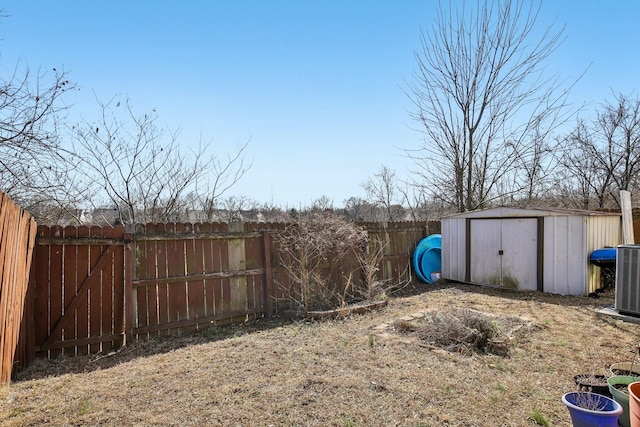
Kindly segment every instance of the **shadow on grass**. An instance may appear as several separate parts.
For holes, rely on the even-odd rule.
[[[423,284],[428,288],[424,292],[442,291],[447,289],[468,294],[479,294],[520,301],[531,301],[540,303],[553,304],[561,306],[582,307],[592,307],[596,309],[608,307],[614,303],[615,296],[613,290],[598,294],[597,298],[582,296],[575,296],[554,294],[535,291],[527,291],[491,286],[469,284],[445,280],[441,280],[434,284]]]
[[[136,340],[119,349],[108,353],[74,356],[67,356],[51,359],[39,358],[23,371],[15,373],[12,383],[39,379],[53,376],[58,376],[71,373],[76,374],[105,369],[140,358],[167,353],[186,347],[235,338],[256,332],[275,328],[292,323],[281,319],[270,319],[260,318],[240,324],[235,324],[220,326],[214,326],[196,331],[190,331],[157,336]]]
[[[15,374],[14,382],[26,381],[72,373],[76,374],[108,368],[140,358],[167,353],[190,346],[240,337],[252,333],[276,328],[292,324],[295,321],[278,318],[269,319],[260,318],[255,320],[233,325],[215,326],[197,331],[186,332],[157,336],[132,342],[120,349],[107,354],[101,353],[89,355],[63,357],[54,359],[36,359],[28,368]],[[444,280],[431,284],[426,284],[416,280],[389,294],[391,300],[405,298],[440,291],[494,296],[498,298],[553,304],[563,307],[572,306],[592,307],[596,309],[607,307],[614,303],[613,294],[606,294],[597,299],[577,296],[565,296],[529,291],[520,291],[508,289],[468,284]]]

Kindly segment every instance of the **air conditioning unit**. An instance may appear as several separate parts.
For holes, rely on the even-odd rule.
[[[640,245],[621,245],[617,247],[616,263],[615,296],[615,308],[621,313],[626,313],[636,315],[640,315]]]

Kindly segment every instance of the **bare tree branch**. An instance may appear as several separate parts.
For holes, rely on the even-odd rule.
[[[571,185],[570,191],[578,196],[583,208],[587,208],[595,198],[596,208],[620,207],[618,198],[619,190],[631,190],[637,188],[640,182],[638,178],[640,171],[640,99],[616,93],[613,102],[604,103],[596,113],[596,117],[591,121],[580,120],[574,129],[566,138],[566,146],[559,157],[559,161],[565,169],[564,176],[565,185]]]
[[[46,221],[48,214],[53,212],[55,207],[68,206],[74,197],[68,188],[69,174],[73,166],[67,162],[68,155],[59,142],[58,124],[67,109],[62,100],[63,95],[75,87],[69,82],[66,72],[55,69],[47,73],[39,71],[34,77],[28,68],[21,72],[18,63],[8,78],[0,78],[0,181],[5,192],[22,205],[29,208],[38,221]]]
[[[398,191],[395,172],[386,166],[382,165],[379,171],[362,184],[362,186],[370,200],[375,204],[381,207],[385,213],[385,218],[381,219],[388,221],[393,221],[399,219],[394,213],[393,206],[399,204],[395,197]]]
[[[101,116],[99,121],[85,121],[73,127],[74,150],[81,174],[87,178],[94,188],[94,206],[100,202],[95,195],[105,195],[110,204],[118,211],[118,220],[125,224],[177,221],[183,218],[189,208],[193,209],[194,201],[213,200],[237,182],[246,170],[243,166],[243,153],[246,145],[242,146],[237,154],[229,158],[229,163],[219,162],[215,156],[207,156],[210,146],[199,144],[197,149],[191,151],[183,149],[178,142],[179,133],[162,131],[156,123],[157,117],[155,110],[146,114],[139,115],[134,112],[128,100],[120,102],[113,98],[109,103],[100,103]],[[209,182],[213,182],[213,193],[201,193],[202,189],[210,191]],[[234,168],[235,163],[241,164],[239,169]]]
[[[544,63],[563,41],[563,29],[556,31],[549,25],[539,37],[536,32],[540,4],[530,4],[522,0],[497,0],[486,3],[478,2],[474,11],[465,2],[460,10],[440,7],[432,30],[422,34],[420,50],[416,52],[415,82],[409,86],[408,94],[415,106],[414,118],[421,124],[425,139],[422,148],[406,151],[416,167],[416,184],[430,187],[434,194],[460,212],[483,207],[492,201],[504,196],[503,191],[513,193],[533,191],[533,184],[539,181],[548,153],[544,145],[554,130],[568,118],[565,107],[568,89],[561,89],[558,76],[544,77]],[[534,169],[522,171],[521,166],[533,158],[537,164]]]

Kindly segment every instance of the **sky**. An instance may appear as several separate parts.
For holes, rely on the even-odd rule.
[[[405,151],[420,147],[422,136],[411,116],[413,106],[406,92],[416,66],[414,51],[420,47],[420,33],[432,27],[438,6],[437,0],[316,0],[197,0],[181,2],[160,0],[65,0],[59,1],[7,0],[0,5],[6,16],[0,20],[0,73],[11,73],[17,66],[37,70],[64,69],[79,89],[67,100],[73,112],[91,120],[96,114],[96,98],[104,102],[116,96],[126,96],[137,113],[156,110],[161,127],[179,132],[181,146],[192,150],[200,140],[211,144],[219,158],[234,152],[239,145],[249,142],[245,156],[252,166],[226,196],[235,196],[285,207],[305,207],[324,195],[338,208],[350,197],[367,197],[361,185],[385,166],[394,171],[399,181],[409,178],[412,164]],[[543,2],[539,25],[565,29],[566,40],[546,64],[546,70],[572,82],[585,73],[573,88],[569,100],[575,105],[585,105],[581,116],[587,116],[615,92],[636,95],[640,73],[640,1],[550,0]]]

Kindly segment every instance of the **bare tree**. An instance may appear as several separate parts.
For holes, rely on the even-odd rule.
[[[211,173],[204,176],[204,179],[197,179],[197,190],[194,194],[195,209],[200,213],[198,216],[200,221],[211,221],[216,219],[216,213],[219,208],[222,196],[236,184],[241,179],[252,165],[245,163],[245,156],[247,147],[249,142],[238,146],[235,152],[227,155],[225,160],[215,157],[211,158],[208,165],[211,169]],[[248,200],[244,200],[245,205]]]
[[[563,29],[556,31],[549,25],[539,37],[536,26],[541,5],[519,0],[497,0],[477,3],[475,11],[464,1],[460,9],[440,7],[431,32],[421,34],[421,50],[416,52],[417,69],[414,83],[409,86],[408,94],[415,104],[416,111],[414,117],[420,124],[425,136],[423,147],[406,152],[416,166],[416,184],[428,189],[458,211],[471,210],[484,207],[506,191],[512,194],[534,190],[532,184],[541,178],[541,168],[545,163],[544,156],[548,153],[543,144],[557,127],[566,120],[565,105],[567,90],[561,90],[558,76],[545,77],[543,73],[545,60],[556,50],[563,40]],[[522,171],[522,164],[535,165],[535,169]]]
[[[258,210],[258,220],[262,222],[285,222],[291,219],[291,218],[286,210],[272,202],[267,202],[256,207]]]
[[[604,197],[607,185],[604,177],[599,174],[588,152],[581,150],[568,150],[560,153],[559,160],[562,167],[558,170],[555,189],[552,195],[557,199],[561,199],[564,207],[570,207],[587,210],[604,205]]]
[[[556,169],[557,165],[557,160],[553,154],[557,151],[559,145],[547,140],[547,135],[539,130],[535,124],[529,137],[529,143],[524,150],[519,151],[514,159],[515,165],[519,173],[514,175],[521,181],[514,183],[517,190],[512,193],[517,198],[520,205],[531,206],[539,203],[545,194],[549,193],[549,187],[554,184],[550,178]]]
[[[231,157],[231,165],[218,162],[215,157],[207,157],[208,146],[200,144],[196,150],[188,151],[178,145],[177,133],[165,133],[156,125],[157,115],[155,111],[140,115],[135,114],[128,101],[118,102],[114,99],[110,103],[100,104],[102,114],[100,120],[94,122],[86,121],[72,128],[74,140],[74,150],[81,174],[88,179],[94,190],[94,205],[109,204],[118,210],[119,220],[126,225],[144,222],[162,222],[179,220],[194,200],[200,200],[198,184],[209,180],[216,183],[225,181],[226,174],[243,174],[234,169],[234,162],[242,157]],[[95,199],[102,195],[106,200]],[[240,155],[246,146],[240,148]]]
[[[258,205],[256,201],[244,196],[230,196],[220,201],[220,208],[221,214],[219,220],[229,223],[238,222],[242,222],[246,220],[243,214],[243,211],[256,211]]]
[[[33,77],[28,68],[21,72],[18,64],[11,75],[7,78],[0,77],[0,179],[4,191],[20,204],[27,208],[40,220],[39,212],[51,212],[62,205],[66,205],[70,195],[68,184],[69,163],[65,152],[60,143],[58,131],[58,122],[67,107],[61,102],[65,92],[74,89],[74,85],[70,83],[65,72],[54,69],[49,73],[39,72]]]
[[[429,194],[422,186],[416,185],[412,185],[405,181],[403,184],[404,185],[397,187],[402,199],[402,205],[406,207],[409,217],[414,221],[434,220],[439,218],[443,215],[450,212],[443,211],[442,209],[434,209],[434,205],[428,201]]]
[[[309,207],[303,210],[310,212],[320,212],[333,211],[334,207],[333,206],[333,200],[325,195],[323,195],[313,201]]]
[[[638,175],[640,171],[640,99],[629,97],[618,93],[614,95],[614,101],[604,103],[596,113],[595,119],[590,122],[581,119],[566,139],[566,147],[559,160],[565,169],[566,181],[573,184],[574,191],[581,195],[583,207],[587,206],[589,200],[596,199],[597,208],[619,207],[618,195],[620,190],[630,190],[639,184]]]
[[[379,215],[379,208],[367,200],[357,197],[351,197],[344,201],[344,213],[345,217],[353,221],[378,221]]]
[[[394,214],[394,205],[398,205],[397,196],[398,191],[396,175],[395,171],[384,165],[382,165],[377,173],[376,173],[361,185],[370,201],[382,208],[385,214],[383,220],[392,221],[399,219]]]

